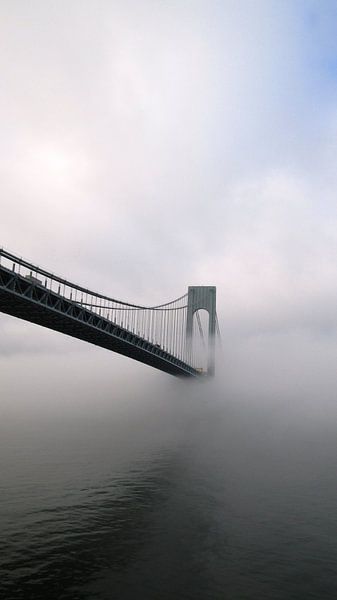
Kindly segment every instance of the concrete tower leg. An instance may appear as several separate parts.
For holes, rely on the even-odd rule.
[[[193,339],[193,317],[195,312],[202,309],[206,310],[209,315],[208,350],[208,367],[207,374],[213,376],[215,372],[215,343],[216,321],[216,286],[189,286],[188,291],[187,321],[186,326],[186,330],[187,350],[189,359],[191,359]]]

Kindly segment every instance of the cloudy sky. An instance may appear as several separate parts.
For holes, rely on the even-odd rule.
[[[337,389],[337,3],[329,0],[210,0],[204,1],[2,0],[0,4],[0,175],[1,197],[0,245],[78,283],[125,300],[148,304],[169,300],[184,293],[188,285],[217,285],[218,309],[223,338],[224,366],[229,393],[295,397],[323,397],[333,404]],[[148,382],[168,377],[129,360],[38,327],[2,315],[0,322],[0,370],[7,404],[15,402],[28,377],[35,397],[42,400],[55,389],[69,398],[101,381],[109,388],[111,381],[122,382],[126,374]]]

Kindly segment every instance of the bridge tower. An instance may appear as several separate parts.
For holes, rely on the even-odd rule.
[[[216,322],[216,286],[188,286],[188,293],[187,317],[186,330],[187,348],[189,355],[192,349],[193,335],[193,315],[199,310],[203,309],[207,311],[209,316],[208,339],[208,365],[207,374],[213,376],[215,372],[215,344]]]

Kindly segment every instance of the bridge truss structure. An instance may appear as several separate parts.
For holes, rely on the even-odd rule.
[[[0,311],[5,313],[89,342],[124,355],[176,376],[191,377],[214,374],[214,337],[219,330],[216,314],[216,289],[212,286],[189,286],[188,293],[172,301],[157,306],[142,306],[121,301],[92,291],[53,274],[5,250],[0,248]],[[208,368],[201,367],[193,339],[199,330],[200,337],[205,345],[205,337],[199,317],[193,327],[193,318],[200,308],[209,312],[208,345]]]

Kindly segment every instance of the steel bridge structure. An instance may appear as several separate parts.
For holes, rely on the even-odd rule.
[[[197,377],[214,374],[215,354],[215,337],[219,330],[216,313],[216,288],[212,286],[190,286],[186,294],[170,302],[154,306],[144,306],[123,302],[74,284],[43,269],[5,250],[0,248],[0,311],[7,314],[48,328],[91,343],[129,357],[175,376],[186,377]],[[193,341],[196,331],[194,315],[201,309],[207,310],[209,317],[207,348],[207,368],[201,368],[195,350]],[[206,344],[199,317],[197,321],[203,343]]]

